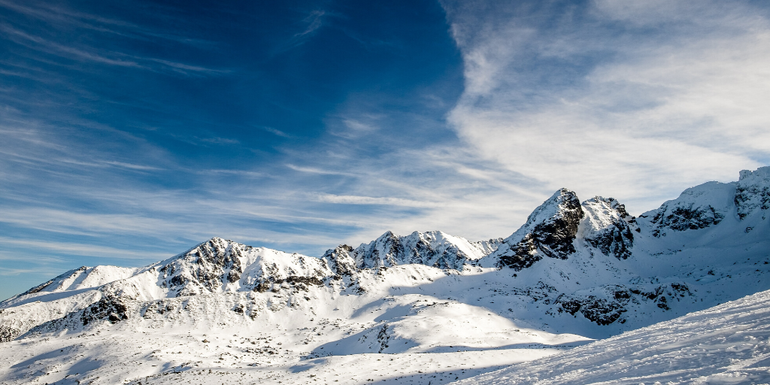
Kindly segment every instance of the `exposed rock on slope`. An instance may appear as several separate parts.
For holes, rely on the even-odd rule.
[[[635,219],[626,212],[625,207],[616,200],[612,198],[595,197],[582,203],[585,214],[585,220],[583,238],[589,245],[600,250],[605,255],[612,255],[619,259],[627,259],[631,254],[631,248],[633,247],[634,237],[632,230],[640,231]]]
[[[675,200],[666,202],[658,209],[640,216],[644,218],[651,217],[649,223],[654,237],[667,236],[669,230],[677,231],[698,230],[719,224],[730,212],[735,210],[734,200],[735,194],[735,183],[726,184],[717,182],[710,182],[686,190]]]
[[[697,230],[708,228],[718,225],[724,220],[734,218],[744,223],[753,216],[758,216],[763,222],[767,217],[767,211],[770,206],[770,167],[763,167],[753,171],[744,170],[740,172],[740,181],[731,183],[709,182],[701,185],[686,189],[677,199],[663,203],[660,208],[640,215],[640,223],[649,230],[654,237],[664,237],[673,233]],[[754,228],[749,225],[747,232]]]
[[[162,287],[170,290],[173,296],[180,297],[205,293],[232,292],[242,290],[256,290],[276,282],[283,282],[298,277],[311,277],[322,281],[333,274],[321,259],[297,254],[291,254],[265,248],[256,248],[216,237],[201,244],[181,255],[161,263],[156,267]]]
[[[760,212],[764,219],[769,208],[770,210],[770,167],[764,167],[754,171],[744,170],[740,172],[740,178],[736,185],[736,189],[734,203],[737,209],[737,213],[740,219],[743,219],[755,212]]]

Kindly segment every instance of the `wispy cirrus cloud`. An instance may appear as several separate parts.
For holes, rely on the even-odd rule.
[[[111,58],[103,55],[54,42],[39,36],[33,35],[7,25],[0,25],[0,30],[6,34],[13,41],[21,45],[47,53],[70,58],[95,62],[103,64],[120,66],[125,67],[141,67],[139,63],[131,60],[125,60],[118,58]]]
[[[211,46],[212,42],[178,34],[155,30],[117,18],[112,18],[74,10],[62,4],[54,4],[38,1],[21,3],[10,1],[0,0],[0,7],[26,17],[38,20],[56,26],[72,26],[134,39],[149,40],[158,38],[179,43],[205,47]]]
[[[151,259],[155,259],[159,260],[169,257],[164,253],[159,253],[147,251],[132,251],[118,248],[99,246],[88,244],[65,242],[56,242],[35,240],[0,237],[0,242],[11,247],[21,247],[47,251],[58,254],[93,257],[98,258],[137,259],[144,261]]]
[[[318,30],[323,26],[323,19],[327,12],[323,10],[312,10],[308,15],[303,21],[306,25],[306,27],[303,31],[299,32],[294,35],[295,38],[300,38],[314,33]]]
[[[323,202],[339,204],[368,205],[404,206],[409,207],[441,207],[442,205],[438,203],[389,197],[377,197],[349,195],[319,194],[317,197],[318,201]]]
[[[306,13],[305,17],[297,21],[297,24],[301,30],[295,33],[290,37],[276,46],[274,50],[274,54],[285,52],[296,48],[304,44],[326,25],[328,18],[336,15],[325,10],[319,9],[315,9]]]
[[[10,23],[0,23],[0,31],[4,32],[7,39],[42,54],[51,55],[78,61],[96,63],[104,65],[174,73],[186,76],[219,76],[231,73],[230,69],[217,69],[197,64],[181,62],[152,56],[135,52],[126,47],[122,52],[120,48],[106,49],[95,41],[83,41],[77,40],[61,41],[58,34],[41,35],[26,31],[27,27],[24,23],[17,23],[16,28]],[[196,42],[196,39],[176,36],[157,31],[153,31],[125,21],[74,11],[63,6],[53,6],[49,4],[39,4],[35,7],[29,7],[11,2],[0,1],[0,7],[30,18],[42,21],[53,27],[66,30],[72,27],[90,30],[100,33],[119,35],[128,40],[146,40],[162,38],[184,43]],[[29,71],[11,74],[20,77]],[[39,62],[45,58],[34,58]],[[210,44],[203,44],[204,49]]]

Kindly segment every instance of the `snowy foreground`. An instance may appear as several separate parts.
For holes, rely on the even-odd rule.
[[[594,383],[611,384],[678,384],[682,383],[707,384],[770,384],[770,291],[765,291],[709,309],[602,340],[556,355],[524,364],[518,364],[459,382],[463,384],[590,384]]]
[[[131,315],[126,321],[91,323],[87,326],[26,336],[0,345],[0,384],[50,383],[64,384],[169,383],[237,384],[242,383],[278,384],[327,383],[361,384],[371,382],[398,384],[446,383],[553,354],[591,341],[578,335],[550,333],[496,314],[503,311],[484,301],[478,306],[439,296],[450,292],[450,286],[479,297],[504,287],[496,279],[506,278],[495,271],[452,279],[438,269],[432,269],[436,289],[428,290],[421,286],[411,287],[402,282],[397,295],[388,295],[395,278],[387,279],[387,286],[369,285],[364,295],[323,296],[328,289],[314,288],[298,293],[310,299],[294,307],[283,305],[297,297],[287,300],[282,292],[253,293],[257,297],[268,296],[273,308],[262,312],[254,319],[231,310],[238,295],[209,294],[183,298],[181,302],[168,302],[162,315]],[[405,266],[388,270],[388,274],[415,273],[423,266]],[[502,307],[501,297],[491,297]]]
[[[151,384],[191,383],[200,384],[327,384],[331,383],[360,384],[373,382],[387,384],[442,384],[459,380],[463,384],[553,384],[626,383],[630,384],[677,383],[770,383],[770,291],[765,291],[709,309],[571,349],[535,344],[519,347],[479,348],[465,351],[423,352],[388,354],[353,354],[310,359],[302,358],[304,334],[299,331],[224,329],[215,333],[183,328],[130,332],[116,330],[63,336],[59,338],[27,338],[0,345],[0,382],[10,384],[42,383]],[[317,328],[322,333],[332,332],[333,324]]]

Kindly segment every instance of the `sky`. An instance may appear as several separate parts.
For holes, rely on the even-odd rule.
[[[0,297],[7,298],[80,265],[140,266],[168,258],[216,235],[246,244],[317,256],[342,243],[358,246],[390,230],[399,235],[436,229],[473,240],[506,237],[524,223],[528,214],[560,187],[572,188],[582,200],[598,195],[619,199],[633,216],[655,208],[684,189],[708,181],[734,182],[740,171],[770,164],[770,5],[763,1],[453,1],[145,1],[0,1]]]

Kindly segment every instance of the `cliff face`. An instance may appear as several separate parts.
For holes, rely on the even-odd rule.
[[[585,242],[605,255],[613,256],[619,259],[625,259],[631,256],[634,243],[634,232],[640,232],[636,219],[627,213],[624,205],[612,198],[595,197],[582,203],[583,208],[586,215],[583,222],[583,231],[581,235]]]

